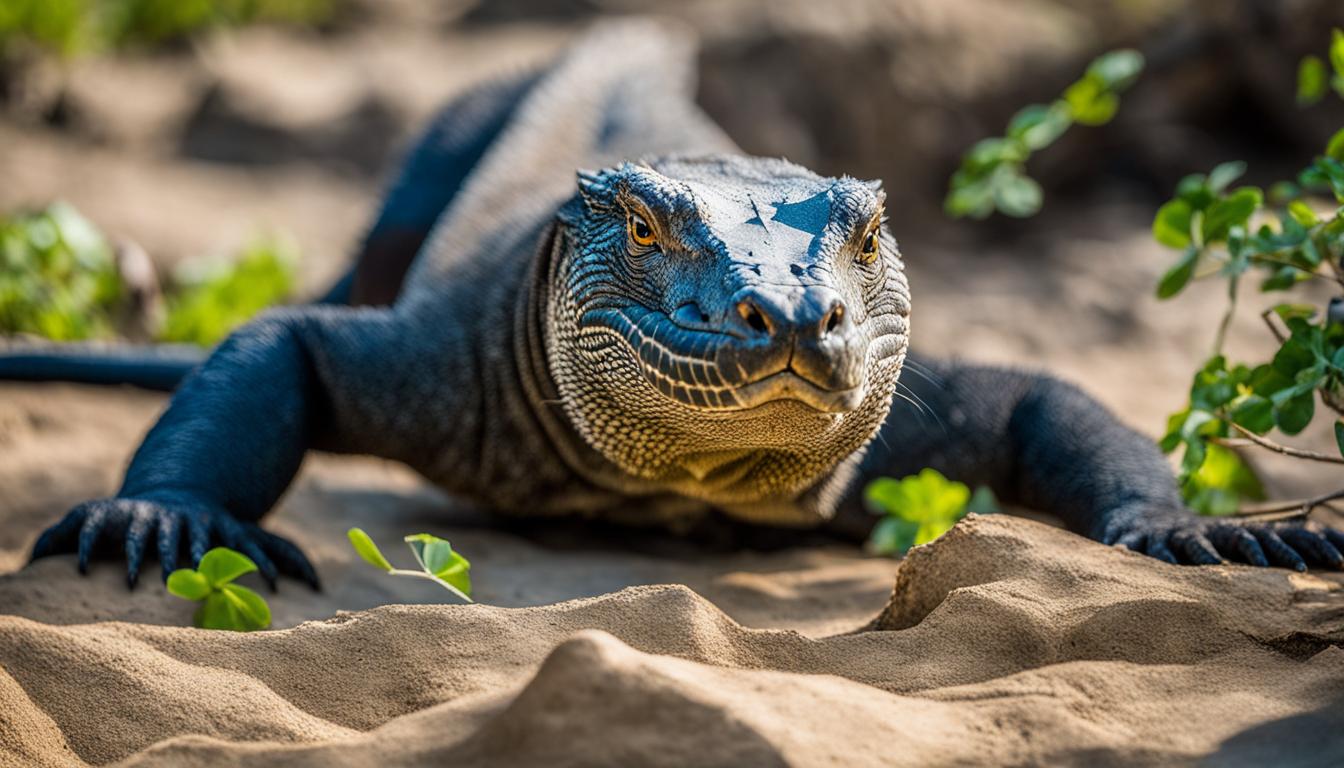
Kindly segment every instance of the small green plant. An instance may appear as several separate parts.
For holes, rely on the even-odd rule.
[[[261,23],[313,25],[327,21],[336,13],[340,0],[4,0],[0,5],[0,54],[19,48],[28,48],[66,58],[111,49],[160,46],[197,36],[210,30]]]
[[[990,513],[999,511],[992,491],[982,485],[973,492],[965,484],[949,480],[933,468],[925,468],[918,473],[901,479],[879,478],[870,483],[865,490],[865,500],[870,512],[884,516],[874,529],[868,541],[868,549],[879,555],[901,554],[913,547],[931,542],[950,530],[956,522],[969,513]]]
[[[211,346],[266,307],[282,302],[292,295],[295,281],[294,266],[297,258],[294,246],[281,239],[272,237],[255,240],[234,260],[210,263],[203,268],[198,264],[194,272],[190,268],[181,270],[176,290],[168,296],[166,317],[159,340]]]
[[[272,620],[270,610],[264,599],[254,591],[232,582],[244,574],[257,571],[257,567],[251,559],[231,549],[217,547],[205,553],[196,569],[179,569],[170,574],[166,587],[172,595],[202,603],[193,616],[194,625],[200,628],[239,631],[254,631],[267,628]]]
[[[0,219],[0,333],[30,333],[61,341],[109,337],[113,335],[114,314],[123,297],[123,288],[110,245],[100,232],[69,205],[58,201],[42,211]]]
[[[361,528],[350,528],[347,533],[350,543],[364,561],[392,575],[421,578],[433,581],[467,602],[471,602],[470,562],[452,548],[449,541],[426,533],[407,535],[404,540],[410,548],[421,570],[408,570],[395,568],[383,555],[371,538]]]
[[[952,217],[986,218],[996,210],[1008,216],[1029,218],[1042,207],[1042,192],[1038,183],[1026,174],[1025,166],[1032,153],[1050,146],[1074,123],[1090,126],[1100,126],[1110,121],[1118,109],[1120,93],[1127,89],[1142,71],[1144,60],[1140,52],[1125,49],[1110,52],[1099,57],[1090,64],[1082,78],[1068,87],[1060,98],[1048,105],[1032,104],[1018,111],[1010,121],[1004,136],[982,139],[965,154],[960,168],[952,177],[944,205],[945,211]]]
[[[1300,434],[1315,419],[1317,398],[1338,415],[1344,415],[1344,296],[1334,298],[1325,308],[1302,302],[1282,302],[1261,315],[1280,346],[1268,362],[1232,365],[1222,353],[1225,337],[1236,310],[1242,280],[1258,272],[1260,292],[1293,291],[1309,281],[1331,285],[1337,293],[1344,289],[1344,133],[1343,128],[1328,141],[1324,151],[1295,181],[1274,183],[1267,194],[1257,187],[1230,187],[1245,170],[1245,163],[1224,163],[1207,175],[1189,175],[1178,184],[1175,198],[1161,206],[1153,222],[1153,235],[1158,242],[1182,253],[1158,282],[1157,297],[1171,299],[1195,279],[1220,278],[1226,282],[1228,303],[1214,336],[1212,355],[1194,376],[1186,408],[1170,416],[1160,446],[1169,453],[1183,447],[1179,476],[1187,503],[1202,514],[1223,515],[1244,511],[1308,511],[1316,505],[1344,495],[1343,491],[1312,499],[1247,508],[1241,502],[1265,498],[1260,482],[1233,448],[1256,446],[1294,457],[1343,464],[1344,458],[1284,446],[1266,437],[1273,429],[1290,436]],[[1316,102],[1324,94],[1326,77],[1320,59],[1307,58],[1299,69],[1298,96],[1304,104]],[[1334,29],[1330,53],[1334,88],[1344,97],[1344,32]],[[1344,421],[1336,417],[1334,430],[1340,453],[1344,457]]]

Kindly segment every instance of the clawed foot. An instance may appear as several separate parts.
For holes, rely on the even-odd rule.
[[[137,498],[110,498],[89,501],[75,507],[60,521],[43,532],[35,543],[31,559],[77,551],[79,572],[87,573],[89,562],[98,544],[124,538],[128,585],[133,588],[137,582],[146,552],[155,538],[164,578],[178,567],[180,549],[185,536],[191,566],[195,566],[210,548],[220,545],[241,552],[255,562],[262,577],[274,591],[279,574],[298,578],[318,590],[321,586],[315,571],[306,556],[294,544],[251,523],[240,521],[212,505],[194,500],[172,501]]]
[[[1165,516],[1140,518],[1114,524],[1103,538],[1103,543],[1120,545],[1174,564],[1216,564],[1233,561],[1261,567],[1278,566],[1304,571],[1309,566],[1344,570],[1344,532],[1302,521],[1264,522],[1243,521],[1232,518],[1195,517],[1191,515]]]

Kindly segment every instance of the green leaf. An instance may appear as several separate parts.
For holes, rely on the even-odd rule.
[[[1308,204],[1301,200],[1292,200],[1287,205],[1287,210],[1290,215],[1296,222],[1304,227],[1310,227],[1314,226],[1318,223],[1318,219],[1314,211]]]
[[[1344,127],[1334,134],[1329,141],[1325,151],[1325,155],[1333,159],[1340,161],[1344,161]]]
[[[355,550],[365,562],[386,571],[392,571],[393,567],[365,531],[357,527],[347,530],[347,537]]]
[[[1010,173],[996,174],[993,189],[996,207],[1004,214],[1018,218],[1030,217],[1040,210],[1042,203],[1042,192],[1038,182],[1020,173]]]
[[[1099,77],[1087,76],[1073,84],[1065,91],[1063,98],[1069,108],[1072,119],[1081,124],[1089,126],[1100,126],[1110,121],[1118,110],[1119,100],[1115,93],[1107,89]]]
[[[1332,30],[1332,40],[1329,52],[1329,58],[1336,75],[1344,77],[1344,30],[1336,28]]]
[[[266,628],[271,623],[271,612],[265,600],[254,591],[244,586],[236,584],[226,584],[220,590],[230,602],[241,619],[240,626],[243,631],[252,631]]]
[[[1240,499],[1246,498],[1258,500],[1264,498],[1264,489],[1259,479],[1236,451],[1217,444],[1208,444],[1206,459],[1196,472],[1183,483],[1182,492],[1197,510],[1203,514],[1229,514],[1235,511]],[[1201,498],[1199,491],[1205,492]]]
[[[935,540],[952,528],[956,521],[942,520],[929,522],[921,523],[917,529],[914,542],[915,546],[927,544]]]
[[[1326,67],[1320,57],[1309,55],[1303,58],[1299,64],[1297,76],[1297,101],[1299,105],[1306,106],[1319,102],[1325,93],[1327,85]]]
[[[1302,303],[1284,303],[1273,306],[1273,311],[1282,319],[1286,321],[1296,318],[1298,319],[1309,320],[1315,316],[1318,310],[1315,305]]]
[[[880,478],[870,483],[865,492],[865,496],[871,507],[875,507],[883,512],[916,523],[959,518],[964,513],[971,495],[968,487],[962,483],[951,481],[932,468],[925,468],[919,473],[899,480]]]
[[[1163,275],[1159,281],[1156,294],[1159,299],[1167,299],[1179,293],[1188,283],[1193,275],[1198,258],[1198,251],[1190,246],[1180,260]]]
[[[971,182],[958,184],[954,175],[953,185],[944,202],[945,213],[955,218],[969,216],[976,219],[983,219],[990,215],[995,208],[994,192],[987,177]]]
[[[435,574],[451,565],[453,561],[453,553],[450,543],[445,539],[425,533],[407,535],[404,539],[410,547],[416,559],[426,573]]]
[[[171,594],[188,600],[197,601],[205,599],[212,589],[208,579],[193,569],[177,569],[171,573],[167,581],[167,589]]]
[[[1240,397],[1233,401],[1230,407],[1230,417],[1233,422],[1257,434],[1263,435],[1272,429],[1275,425],[1273,404],[1268,398],[1252,393]]]
[[[447,540],[425,533],[406,536],[405,540],[411,548],[422,568],[464,599],[470,601],[471,583],[469,573],[470,564],[467,559],[453,550]]]
[[[1001,510],[996,497],[992,490],[986,486],[977,486],[966,508],[966,513],[987,514],[999,513]]]
[[[1177,187],[1177,197],[1187,202],[1193,211],[1199,211],[1205,209],[1216,197],[1207,182],[1207,178],[1202,174],[1191,174],[1182,178]]]
[[[244,574],[257,571],[257,566],[251,559],[240,553],[224,547],[217,547],[210,550],[202,557],[197,570],[208,582],[213,587],[217,588],[230,582]]]
[[[1246,173],[1247,165],[1244,161],[1230,161],[1218,165],[1209,174],[1207,183],[1210,190],[1215,194],[1220,194],[1234,181]]]
[[[915,545],[915,541],[920,525],[892,516],[886,516],[876,525],[870,535],[867,546],[869,550],[875,554],[888,555],[904,553]]]
[[[1307,391],[1287,399],[1276,407],[1274,412],[1275,422],[1279,429],[1287,435],[1295,435],[1302,431],[1311,421],[1314,415],[1314,406],[1315,402],[1314,391]]]
[[[1216,200],[1210,205],[1203,222],[1203,242],[1209,243],[1225,239],[1231,227],[1235,225],[1244,225],[1252,214],[1260,207],[1263,201],[1262,191],[1253,187],[1241,187],[1223,198]]]
[[[1152,229],[1154,238],[1161,244],[1172,248],[1183,249],[1191,245],[1191,222],[1192,210],[1188,202],[1179,198],[1168,202],[1159,209],[1153,221]]]
[[[1105,87],[1115,90],[1122,90],[1130,85],[1141,72],[1144,66],[1144,57],[1138,51],[1131,49],[1119,49],[1102,55],[1093,61],[1087,69],[1087,74],[1097,78]]]
[[[1007,135],[1018,139],[1031,150],[1042,149],[1056,141],[1068,128],[1072,122],[1067,105],[1057,102],[1049,106],[1036,104],[1027,106],[1014,115],[1007,129]]]
[[[236,584],[225,584],[219,589],[210,593],[197,611],[194,617],[195,625],[201,628],[238,631],[253,631],[263,629],[269,626],[271,618],[270,611],[263,598],[252,590]]]

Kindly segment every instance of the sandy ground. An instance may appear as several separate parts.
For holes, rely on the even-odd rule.
[[[311,764],[791,765],[1088,764],[1344,764],[1344,579],[1238,567],[1174,568],[1023,520],[979,518],[899,564],[835,544],[767,551],[711,549],[660,534],[502,523],[438,494],[404,469],[375,459],[313,457],[267,525],[303,544],[326,583],[320,594],[286,581],[270,599],[277,631],[241,635],[189,629],[192,606],[165,593],[152,566],[137,591],[125,590],[120,563],[101,562],[83,579],[66,556],[23,567],[33,539],[77,501],[109,493],[165,398],[130,390],[0,384],[0,766]],[[74,64],[66,78],[79,109],[71,126],[52,130],[17,113],[0,116],[0,208],[68,199],[112,234],[140,241],[161,265],[232,250],[259,228],[283,227],[302,247],[304,289],[317,292],[340,270],[376,204],[379,171],[439,100],[482,76],[535,62],[564,42],[566,25],[504,24],[450,34],[407,2],[412,18],[322,41],[260,31],[206,44],[193,57]],[[1176,302],[1156,302],[1151,287],[1172,259],[1147,233],[1152,207],[1121,194],[1078,211],[1057,195],[1031,228],[967,227],[932,219],[897,231],[912,278],[915,346],[981,360],[1054,371],[1078,382],[1138,429],[1157,435],[1207,351],[1222,288],[1198,285]],[[478,606],[449,605],[435,586],[386,576],[356,560],[343,535],[354,524],[367,529],[397,563],[411,560],[394,542],[421,529],[449,538],[472,559]],[[1303,463],[1262,460],[1272,494],[1289,498],[1335,487],[1337,475]],[[956,41],[954,17],[876,19],[910,61],[930,60],[919,25]],[[920,126],[932,136],[966,115],[922,110],[916,94],[890,108],[911,111],[909,134],[892,167],[922,154]],[[1270,342],[1256,315],[1266,299],[1250,294],[1231,335],[1234,357],[1262,355]],[[798,130],[757,116],[780,81],[755,88],[737,124],[758,125],[785,143]],[[937,195],[882,172],[893,191],[936,205]],[[734,95],[731,67],[721,63],[709,95]],[[1023,56],[1041,52],[1038,37],[1005,32]],[[1299,443],[1333,451],[1327,424]],[[995,66],[997,47],[966,45]],[[822,61],[832,49],[818,42],[808,55]]]

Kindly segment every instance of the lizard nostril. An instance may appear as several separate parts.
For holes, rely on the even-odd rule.
[[[738,313],[751,329],[759,333],[767,333],[771,331],[770,326],[765,316],[756,305],[756,304],[747,298],[738,302],[736,308]]]
[[[841,303],[837,303],[828,314],[825,320],[824,328],[826,333],[832,333],[843,321],[845,313],[845,306]]]

